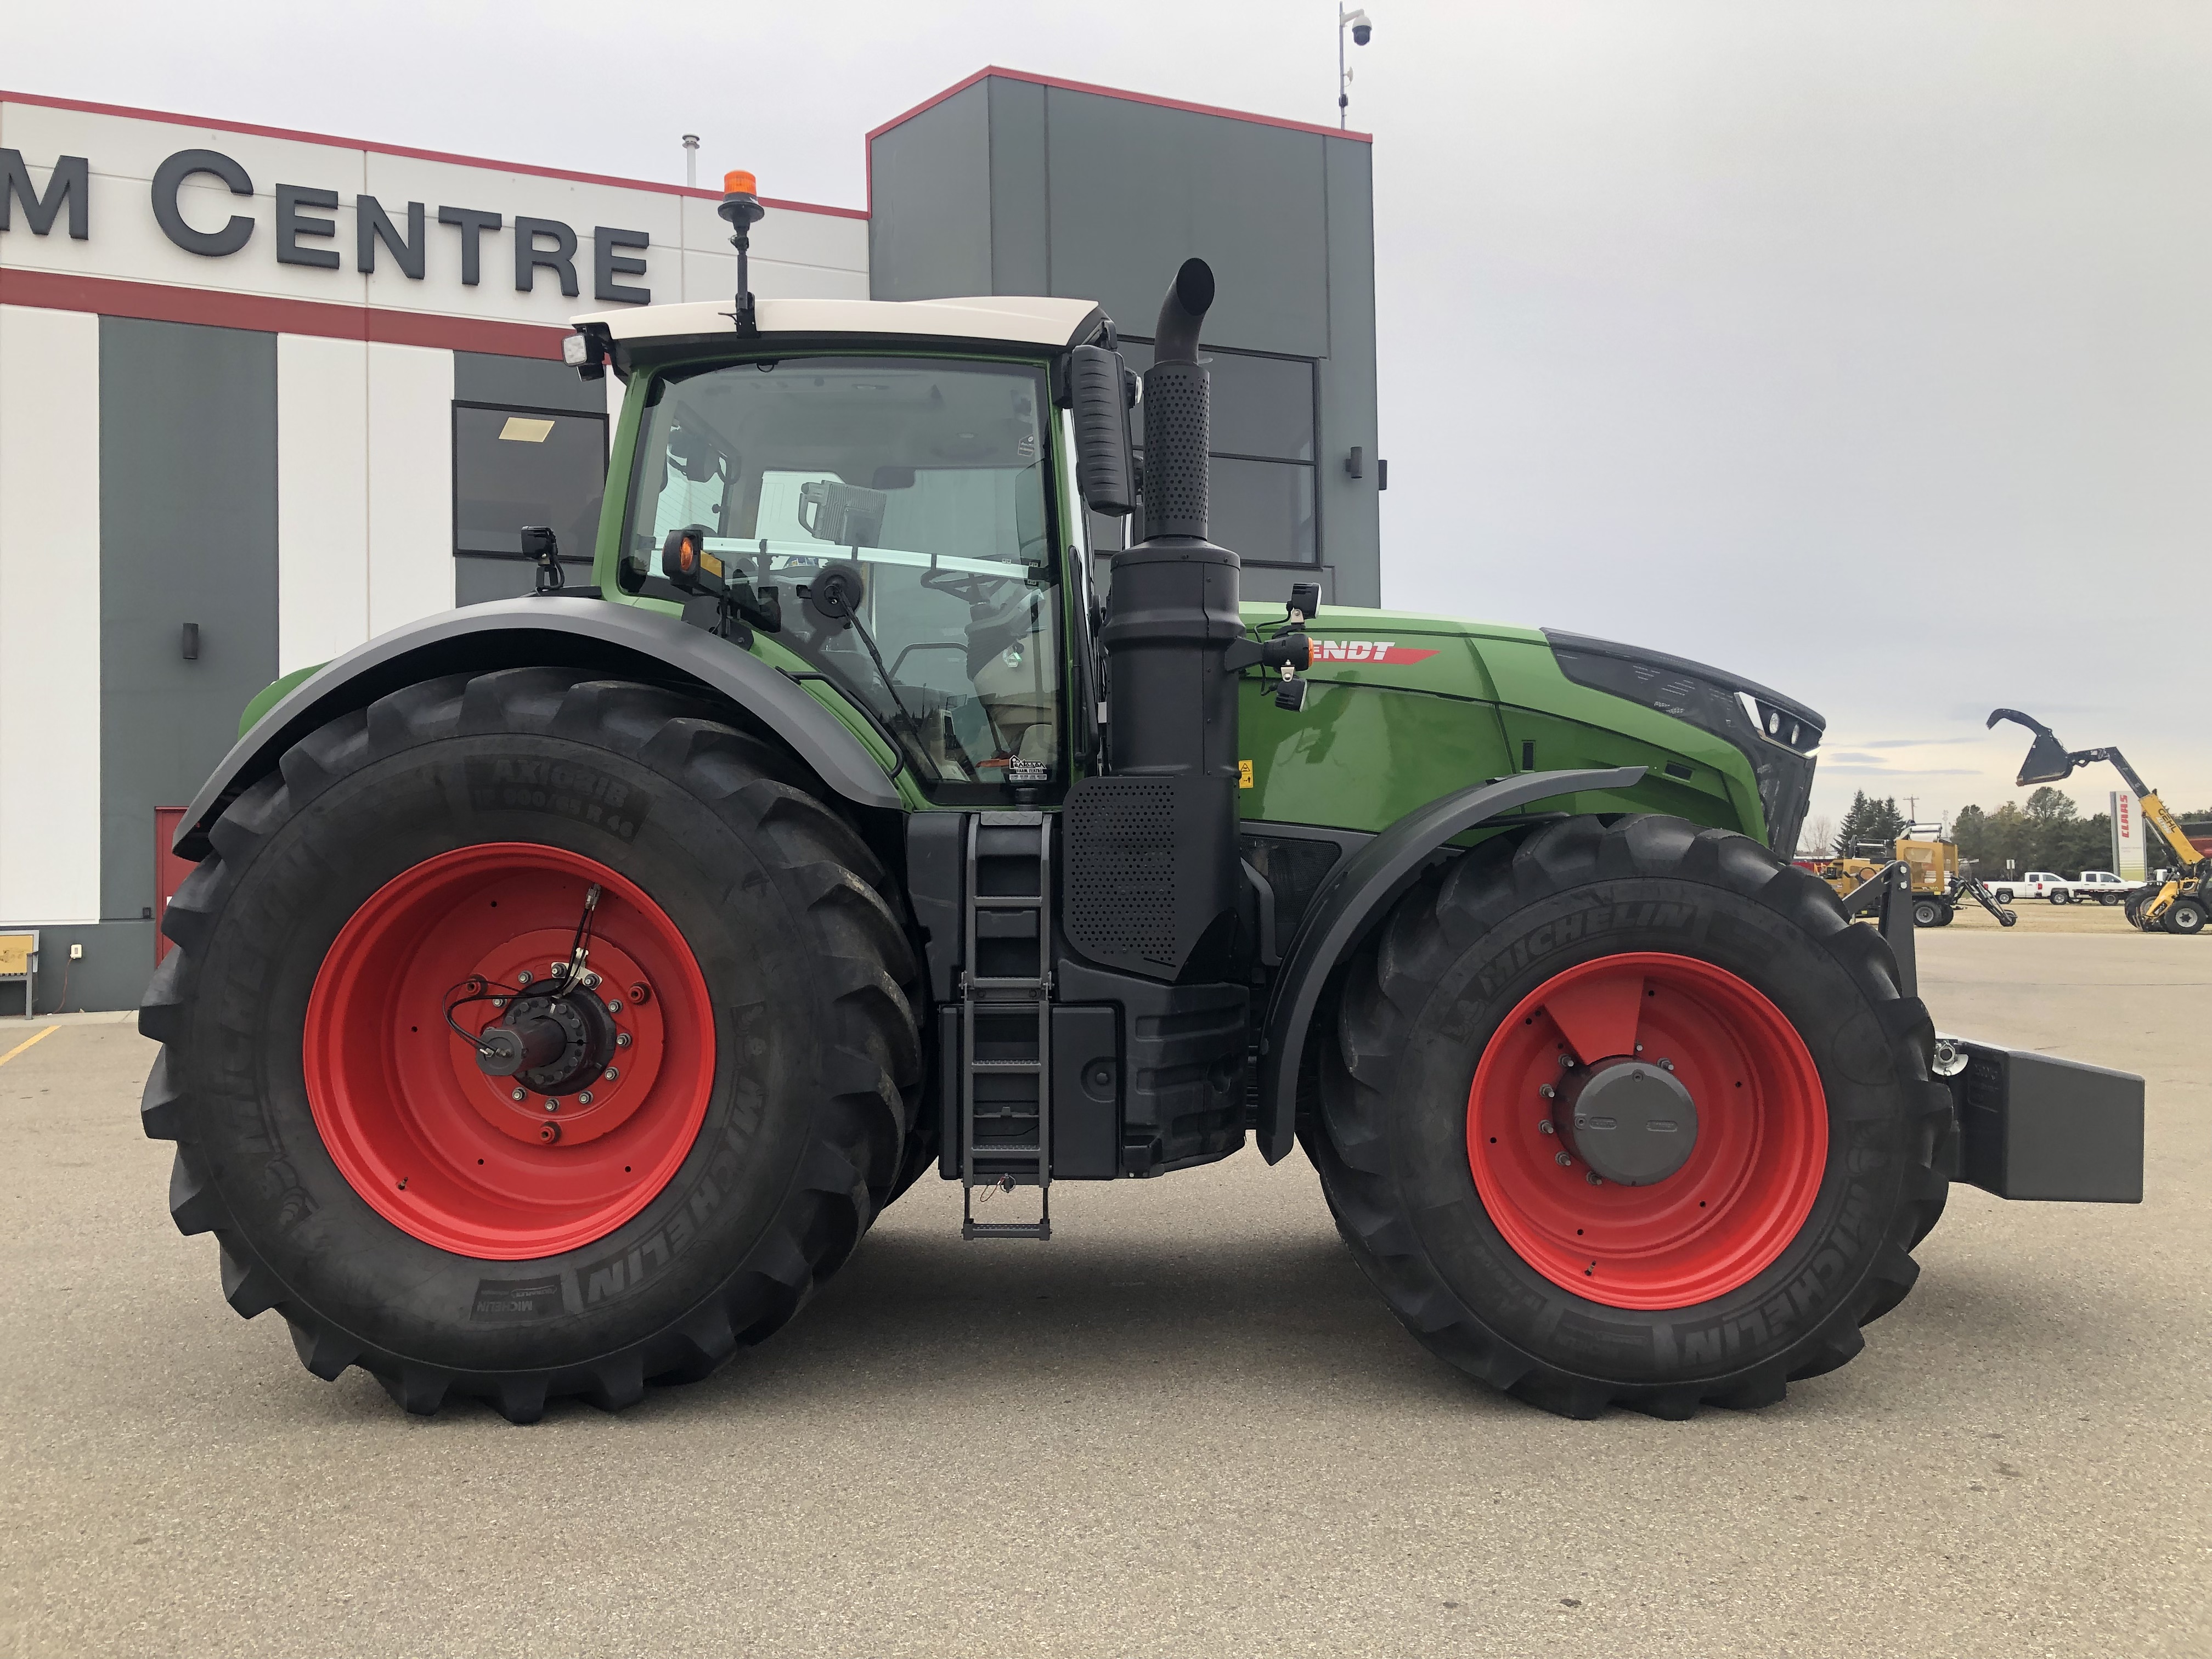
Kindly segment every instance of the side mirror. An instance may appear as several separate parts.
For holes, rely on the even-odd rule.
[[[1128,404],[1123,362],[1118,351],[1084,345],[1071,351],[1068,381],[1076,447],[1077,483],[1088,510],[1106,516],[1124,517],[1133,510],[1135,494],[1127,411]]]
[[[2074,759],[2050,727],[2016,710],[2001,708],[1992,712],[1985,724],[1991,728],[2002,719],[2028,727],[2036,736],[2016,777],[2016,787],[2064,781],[2075,769]]]

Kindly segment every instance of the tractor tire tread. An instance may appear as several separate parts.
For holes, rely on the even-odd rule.
[[[169,1207],[180,1232],[216,1236],[224,1296],[244,1318],[275,1310],[287,1320],[303,1367],[326,1381],[360,1365],[408,1413],[428,1415],[455,1395],[478,1398],[515,1424],[537,1421],[550,1401],[571,1396],[612,1411],[641,1399],[647,1381],[696,1381],[781,1327],[848,1255],[894,1191],[921,1097],[920,966],[895,913],[896,884],[859,831],[812,790],[795,758],[722,720],[698,697],[570,669],[526,667],[438,678],[408,686],[313,731],[226,808],[210,831],[211,851],[179,887],[163,926],[174,945],[153,978],[140,1012],[140,1031],[162,1044],[141,1098],[146,1134],[176,1142]],[[191,1017],[205,945],[258,851],[316,795],[368,765],[441,738],[516,732],[590,741],[640,762],[695,796],[778,858],[818,928],[836,992],[823,1015],[824,1046],[836,1051],[836,1090],[812,1118],[818,1133],[765,1234],[708,1299],[673,1327],[581,1363],[494,1374],[447,1370],[375,1346],[328,1320],[277,1279],[236,1224],[198,1148],[194,1123],[215,1107],[190,1087],[199,1038]]]
[[[1431,1349],[1479,1378],[1548,1411],[1579,1419],[1617,1405],[1668,1418],[1692,1414],[1699,1404],[1750,1409],[1782,1401],[1791,1379],[1814,1376],[1845,1363],[1864,1346],[1859,1328],[1898,1305],[1918,1273],[1910,1252],[1942,1213],[1957,1140],[1948,1088],[1932,1082],[1919,1091],[1904,1198],[1867,1273],[1816,1327],[1780,1354],[1745,1370],[1691,1384],[1621,1383],[1577,1375],[1540,1360],[1488,1328],[1446,1284],[1419,1245],[1397,1188],[1382,1121],[1399,1054],[1444,963],[1530,902],[1573,885],[1637,875],[1702,882],[1723,888],[1781,915],[1856,981],[1894,1047],[1917,1054],[1924,1079],[1935,1032],[1924,1004],[1900,994],[1894,958],[1875,929],[1850,921],[1829,886],[1744,836],[1662,816],[1582,817],[1486,842],[1415,886],[1352,961],[1335,1002],[1334,1028],[1322,1042],[1321,1103],[1301,1136],[1346,1244],[1401,1321]]]

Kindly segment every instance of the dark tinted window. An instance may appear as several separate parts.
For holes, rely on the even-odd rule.
[[[1211,529],[1212,539],[1254,563],[1312,564],[1320,559],[1314,502],[1316,437],[1314,364],[1308,360],[1262,356],[1205,347],[1200,352],[1209,373],[1211,417]],[[1103,551],[1121,547],[1114,521],[1092,516],[1093,549]],[[1123,341],[1124,361],[1140,373],[1152,366],[1152,348],[1146,342]],[[1141,534],[1140,514],[1119,522],[1122,536]],[[1142,453],[1141,411],[1133,414],[1132,436]]]
[[[1267,563],[1313,563],[1317,559],[1314,511],[1314,470],[1310,465],[1215,457],[1211,466],[1211,520],[1213,539],[1250,562]]]
[[[456,404],[454,410],[453,483],[458,602],[465,605],[531,591],[533,579],[521,559],[520,529],[526,524],[553,527],[565,564],[587,568],[592,556],[605,482],[607,429],[605,416],[545,410]]]

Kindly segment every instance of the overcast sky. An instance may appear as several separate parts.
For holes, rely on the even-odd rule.
[[[1981,717],[1999,703],[2037,713],[2075,747],[2118,742],[2178,806],[2212,805],[2203,670],[2212,464],[2212,3],[1735,0],[1370,0],[1376,39],[1354,56],[1352,125],[1375,133],[1387,604],[1633,640],[1736,669],[1808,701],[1830,718],[1814,811],[1837,813],[1856,787],[1918,799],[1922,817],[2007,800],[2025,734],[1984,735]],[[989,63],[1315,122],[1334,114],[1334,0],[1076,3],[479,3],[392,0],[360,8],[112,0],[97,8],[26,7],[9,22],[9,87],[636,177],[681,178],[680,133],[703,135],[703,177],[742,164],[774,195],[861,206],[864,131]],[[2085,811],[2101,811],[2111,774],[2076,777]]]

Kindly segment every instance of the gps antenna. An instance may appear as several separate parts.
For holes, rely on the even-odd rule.
[[[764,216],[766,210],[757,199],[756,176],[748,171],[734,170],[725,174],[725,194],[717,213],[732,226],[732,243],[738,253],[738,283],[733,319],[738,337],[748,337],[758,335],[754,297],[750,289],[748,258],[750,228]]]

